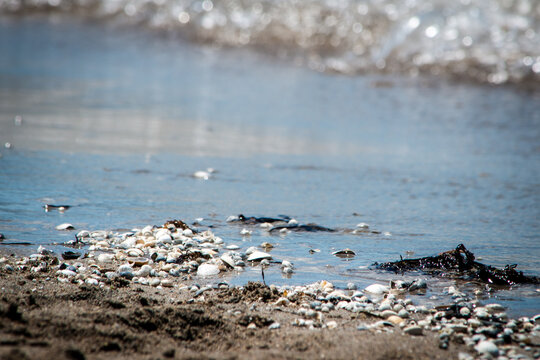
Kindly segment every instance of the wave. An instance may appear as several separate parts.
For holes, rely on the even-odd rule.
[[[507,83],[536,82],[540,79],[540,2],[536,0],[406,0],[399,2],[387,0],[127,0],[0,0],[0,14],[60,13],[121,22],[172,32],[192,41],[239,47],[256,47],[283,57],[291,57],[316,70],[349,74],[380,72],[387,73],[432,74],[457,77],[495,84]]]

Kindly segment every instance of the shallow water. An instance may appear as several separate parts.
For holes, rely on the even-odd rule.
[[[275,266],[265,272],[267,283],[298,284],[327,278],[342,286],[351,281],[363,286],[397,276],[366,269],[374,262],[432,255],[463,243],[485,263],[497,266],[515,263],[528,274],[540,275],[540,98],[538,92],[446,82],[436,78],[411,78],[392,76],[345,77],[319,73],[244,50],[230,50],[195,45],[129,28],[54,18],[5,18],[0,21],[0,142],[13,144],[0,152],[0,232],[7,236],[0,250],[34,253],[39,243],[49,247],[72,239],[75,233],[55,231],[55,225],[69,221],[78,229],[128,229],[178,218],[189,222],[199,217],[227,242],[246,247],[269,241],[277,246],[271,251],[275,258],[292,260],[298,270],[289,278],[284,278]],[[302,223],[314,222],[327,227],[353,228],[360,222],[370,223],[371,229],[391,233],[363,235],[332,233],[269,235],[257,228],[251,237],[240,236],[241,227],[225,223],[227,216],[238,214],[269,216],[290,215]],[[509,291],[497,291],[493,296],[511,307],[511,313],[532,315],[540,309],[540,296],[534,287],[525,286]],[[261,279],[260,269],[254,268],[227,280],[236,283]],[[451,281],[430,279],[430,295],[438,296]],[[351,247],[358,255],[345,261],[331,255],[332,251]],[[211,167],[218,171],[207,181],[193,178],[192,173]],[[74,205],[63,213],[42,209],[45,203]],[[29,246],[8,246],[8,242],[29,242]],[[13,120],[22,115],[21,124]]]

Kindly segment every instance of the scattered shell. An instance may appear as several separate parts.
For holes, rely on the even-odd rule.
[[[369,225],[365,223],[362,222],[362,223],[357,224],[356,227],[362,229],[368,229],[369,227]]]
[[[197,275],[200,276],[204,277],[209,276],[213,276],[219,274],[220,270],[218,266],[214,264],[210,264],[206,263],[200,265],[197,270]]]
[[[240,231],[240,235],[244,236],[248,236],[252,235],[252,231],[245,228],[244,228]]]
[[[365,292],[366,291],[373,294],[381,294],[386,293],[389,291],[389,287],[384,285],[378,284],[372,284],[365,288]]]
[[[239,246],[234,244],[229,244],[231,245],[227,245],[225,248],[229,250],[237,250],[241,248]]]
[[[271,330],[278,329],[280,328],[280,323],[276,322],[272,323],[271,326],[270,324],[268,328]]]
[[[65,230],[74,230],[75,228],[72,224],[68,223],[64,223],[57,226],[56,225],[56,230],[62,231]]]
[[[259,246],[262,248],[266,250],[274,248],[274,245],[270,243],[266,242],[264,242]]]
[[[399,316],[393,315],[392,315],[385,319],[395,325],[399,325],[404,322],[404,319]]]
[[[107,253],[103,253],[99,255],[98,254],[97,261],[100,262],[112,262],[114,258],[114,255],[112,254]]]
[[[266,259],[270,260],[272,257],[270,254],[263,252],[257,250],[257,251],[252,252],[247,259],[247,261],[260,261]]]
[[[142,266],[148,263],[149,261],[149,259],[142,257],[126,257],[126,259],[125,260],[132,264],[136,266]]]
[[[210,177],[210,173],[206,171],[197,171],[193,174],[193,178],[194,177],[198,179],[208,180]]]
[[[499,355],[499,351],[497,347],[493,342],[485,340],[483,340],[478,343],[475,347],[475,349],[478,353],[483,354],[488,354],[495,357]]]

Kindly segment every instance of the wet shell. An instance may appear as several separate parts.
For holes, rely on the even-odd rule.
[[[260,261],[266,259],[270,260],[273,257],[269,254],[264,252],[259,251],[255,251],[251,253],[247,259],[247,261]]]
[[[357,254],[352,250],[347,248],[348,249],[345,249],[333,252],[332,254],[338,257],[347,258],[353,257]]]

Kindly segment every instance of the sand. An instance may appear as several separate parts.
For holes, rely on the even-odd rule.
[[[467,351],[464,345],[451,342],[447,350],[439,349],[438,334],[426,331],[422,336],[407,335],[398,327],[381,330],[357,330],[358,325],[375,323],[381,319],[365,314],[357,314],[335,309],[324,315],[324,324],[335,320],[337,328],[305,328],[291,325],[299,317],[296,313],[301,302],[311,300],[299,297],[288,306],[275,306],[279,295],[261,283],[249,283],[242,288],[215,288],[194,297],[195,292],[173,288],[157,288],[135,284],[125,280],[116,280],[102,288],[69,282],[63,283],[58,281],[53,271],[36,273],[28,269],[8,272],[0,269],[0,359],[194,359],[311,359],[316,358],[339,359],[444,359],[457,358],[459,352]],[[267,327],[274,322],[280,323],[280,328],[271,330]]]

